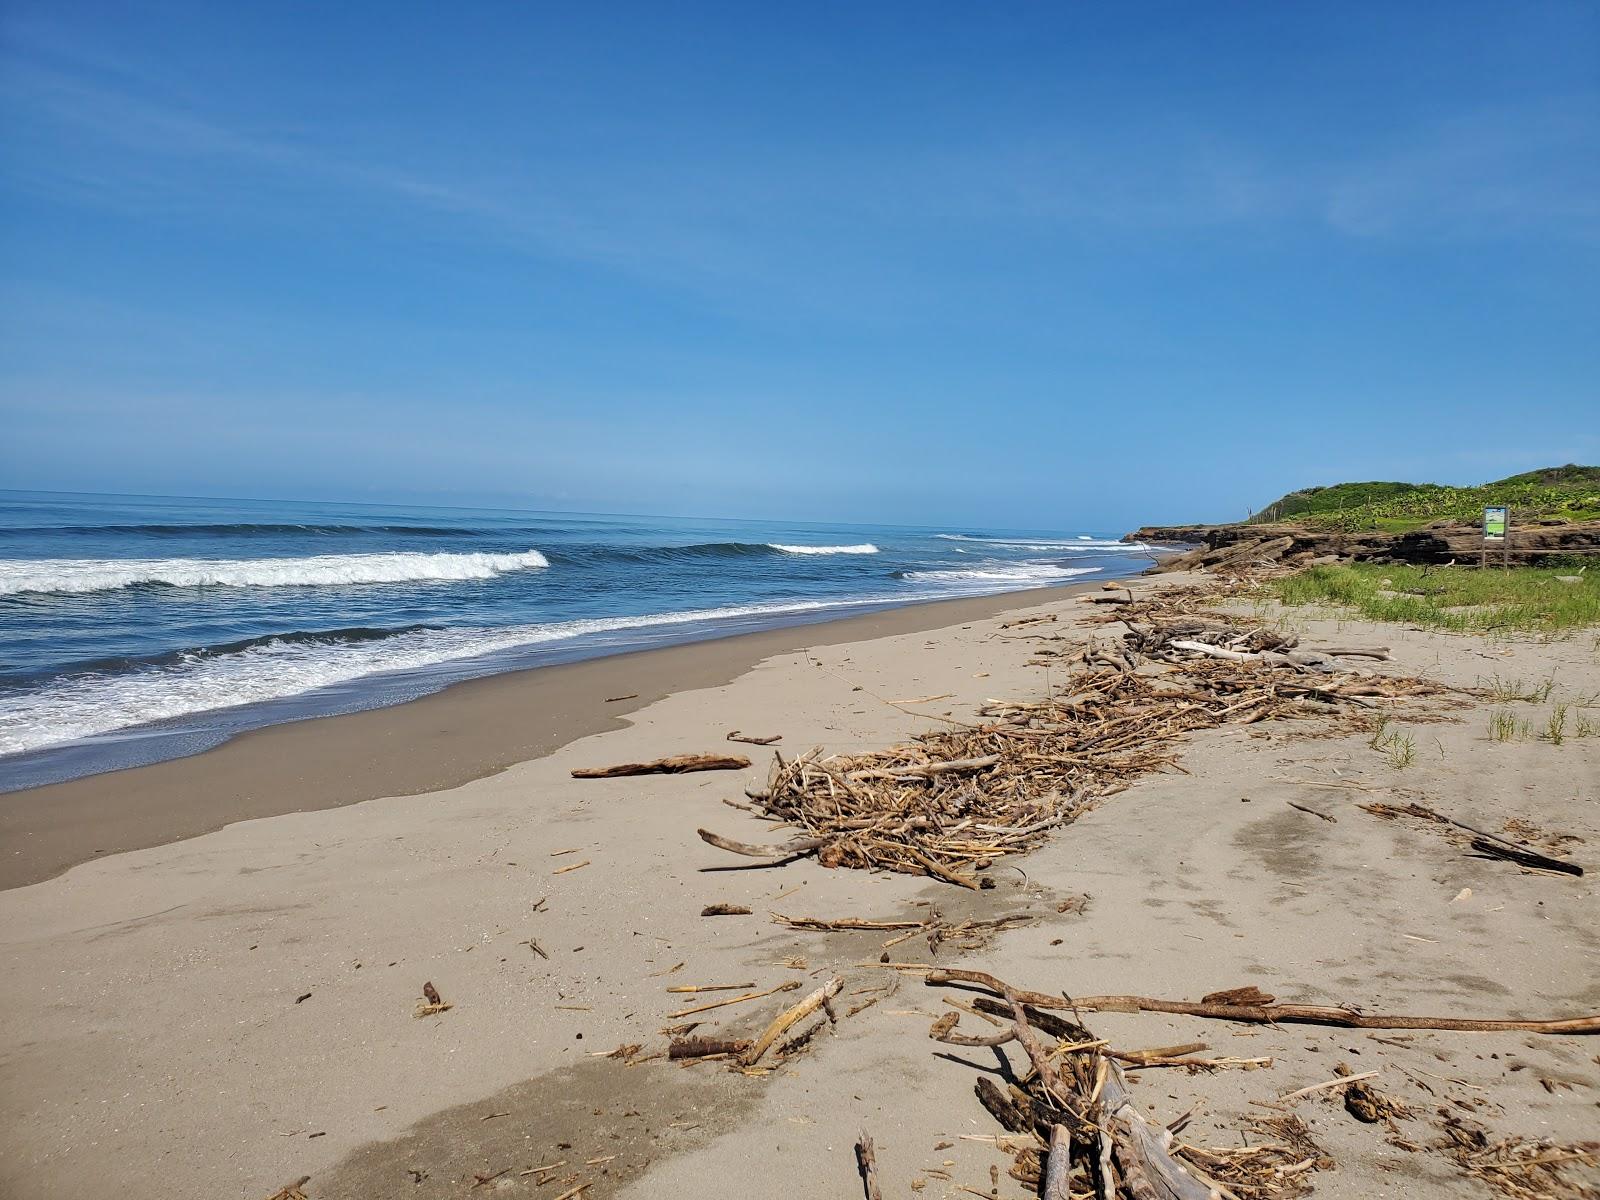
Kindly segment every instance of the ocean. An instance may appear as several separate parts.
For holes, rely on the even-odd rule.
[[[592,515],[503,510],[0,492],[0,792],[193,753],[263,725],[400,703],[462,680],[493,673],[938,599],[1035,588],[1140,571],[1150,559],[1105,531],[949,529]]]

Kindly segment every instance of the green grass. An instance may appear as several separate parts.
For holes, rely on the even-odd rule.
[[[1329,604],[1349,608],[1372,620],[1398,622],[1457,632],[1514,632],[1557,633],[1600,625],[1600,573],[1587,572],[1577,584],[1560,583],[1556,576],[1570,573],[1564,569],[1521,567],[1507,571],[1461,567],[1434,568],[1397,565],[1356,563],[1315,567],[1271,582],[1268,586],[1286,605]]]
[[[1531,731],[1529,723],[1516,717],[1508,711],[1500,710],[1491,715],[1489,733],[1491,740],[1505,742],[1527,740]]]
[[[1440,520],[1479,521],[1485,505],[1511,505],[1514,520],[1545,516],[1575,521],[1600,519],[1600,467],[1573,465],[1530,472],[1474,487],[1388,482],[1347,483],[1292,492],[1252,516],[1253,523],[1289,520],[1317,528],[1356,532],[1375,529],[1400,534]]]

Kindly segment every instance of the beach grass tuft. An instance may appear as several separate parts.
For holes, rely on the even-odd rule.
[[[1459,632],[1518,632],[1556,635],[1600,624],[1600,573],[1584,573],[1573,583],[1570,572],[1562,568],[1524,567],[1507,570],[1358,563],[1319,566],[1269,582],[1278,599],[1286,605],[1329,604],[1354,609],[1367,619],[1406,623],[1428,628]],[[1521,698],[1534,699],[1532,688]]]

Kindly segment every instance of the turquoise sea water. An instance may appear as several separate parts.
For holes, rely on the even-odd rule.
[[[1142,569],[1150,560],[1103,531],[947,529],[605,516],[489,510],[0,492],[0,791],[191,752],[262,724],[401,702],[471,676],[928,600],[1039,587]]]

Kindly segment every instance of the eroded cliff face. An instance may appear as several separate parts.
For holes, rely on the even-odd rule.
[[[1307,564],[1319,559],[1438,564],[1454,559],[1474,560],[1483,548],[1481,529],[1474,523],[1443,521],[1404,533],[1323,531],[1292,524],[1146,526],[1125,536],[1124,541],[1194,547],[1184,552],[1161,559],[1158,571],[1239,565],[1264,561]],[[1515,561],[1526,564],[1554,555],[1600,553],[1600,522],[1541,521],[1512,527],[1510,545]]]

